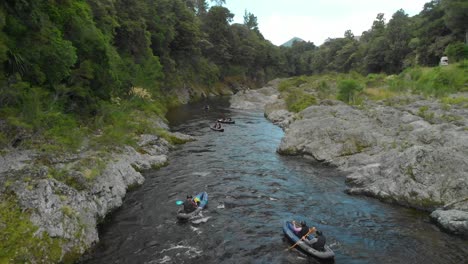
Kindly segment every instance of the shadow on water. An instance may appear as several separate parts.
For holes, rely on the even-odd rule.
[[[292,219],[303,220],[323,231],[327,238],[327,243],[335,251],[337,263],[464,263],[468,257],[468,242],[441,232],[430,222],[427,214],[416,213],[412,210],[385,204],[373,199],[345,194],[344,175],[335,169],[303,159],[278,155],[276,151],[284,132],[266,120],[261,112],[238,111],[229,109],[227,98],[183,106],[172,110],[168,115],[173,130],[197,136],[198,140],[181,146],[170,154],[168,166],[145,174],[146,181],[142,187],[128,194],[121,209],[114,212],[100,232],[100,241],[93,251],[85,257],[82,263],[324,263],[295,249],[285,251],[291,244],[282,234],[282,221]],[[207,191],[210,197],[208,209],[204,210],[199,222],[183,223],[177,221],[175,201],[199,191]],[[230,116],[236,121],[236,125],[225,125],[225,133],[213,132],[208,126],[223,115]],[[204,111],[203,106],[209,102],[210,111]]]

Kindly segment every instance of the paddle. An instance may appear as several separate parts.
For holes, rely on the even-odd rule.
[[[182,205],[184,202],[180,200],[177,200],[176,203],[176,205]]]
[[[304,240],[307,236],[316,231],[315,227],[311,227],[313,228],[310,228],[308,232],[299,240],[293,245],[291,246],[287,249],[286,250],[286,251],[291,249],[295,247],[300,241]]]

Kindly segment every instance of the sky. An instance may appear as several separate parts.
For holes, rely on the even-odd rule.
[[[387,23],[398,9],[402,9],[410,16],[414,16],[421,12],[425,3],[430,2],[430,0],[226,0],[225,6],[235,15],[234,19],[234,23],[243,23],[243,17],[246,10],[256,16],[260,31],[266,39],[270,40],[274,45],[281,45],[294,37],[298,37],[307,41],[313,42],[316,45],[321,45],[328,38],[332,38],[343,37],[346,30],[350,29],[355,36],[360,36],[362,32],[370,29],[378,13],[384,13]]]

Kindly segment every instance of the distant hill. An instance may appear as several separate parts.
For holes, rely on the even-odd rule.
[[[286,42],[281,45],[281,46],[286,47],[291,47],[295,41],[297,41],[306,42],[302,39],[297,37],[293,37],[293,38]]]

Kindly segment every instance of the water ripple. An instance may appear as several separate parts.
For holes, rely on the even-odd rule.
[[[345,194],[344,174],[335,169],[295,157],[282,157],[275,152],[283,135],[282,130],[265,120],[262,113],[245,111],[231,111],[223,101],[212,101],[209,113],[201,110],[206,102],[181,107],[168,114],[174,130],[197,136],[198,140],[179,147],[170,154],[168,166],[147,174],[145,184],[137,190],[128,194],[121,209],[117,210],[108,220],[100,232],[100,242],[91,254],[86,257],[84,263],[322,263],[296,249],[284,251],[291,245],[282,233],[282,221],[291,219],[303,220],[323,231],[336,254],[336,263],[465,263],[468,258],[468,242],[441,232],[429,222],[428,215],[411,210],[381,203],[377,200]],[[186,194],[193,194],[203,190],[209,192],[210,200],[207,208],[196,221],[181,223],[176,220],[177,207],[174,201],[184,199]],[[221,115],[230,116],[236,120],[236,125],[225,126],[225,133],[211,133],[208,126]]]

